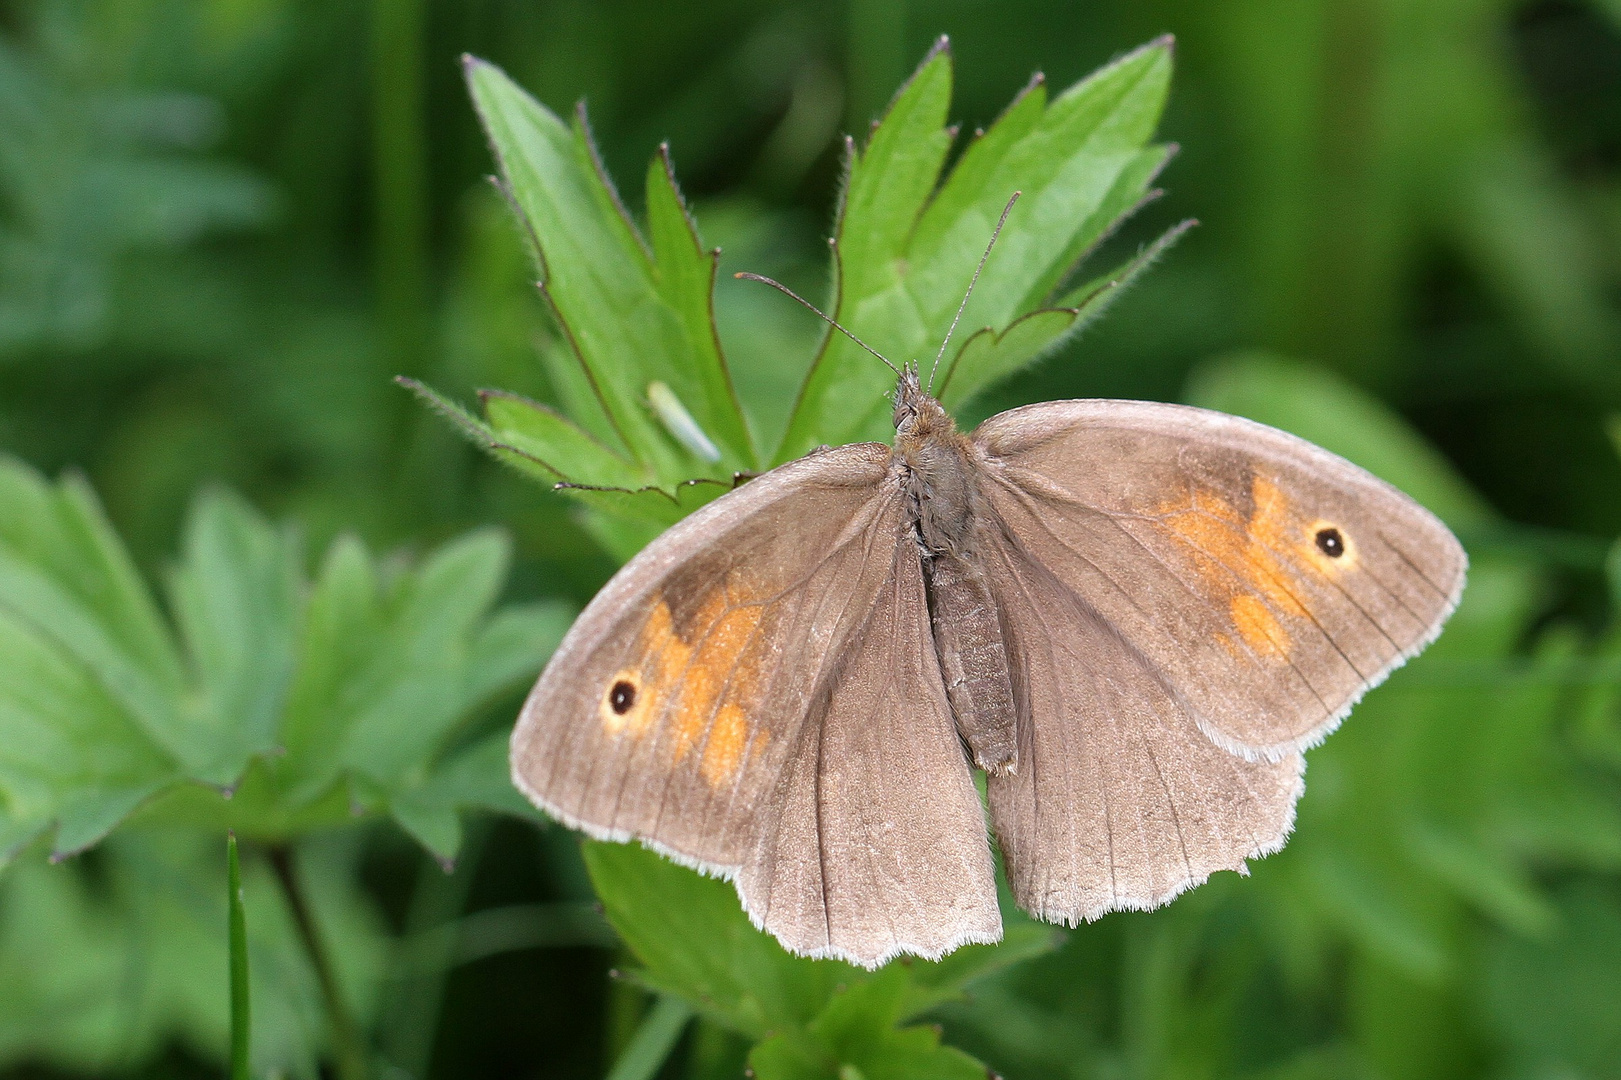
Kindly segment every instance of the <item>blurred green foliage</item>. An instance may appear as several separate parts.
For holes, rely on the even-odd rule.
[[[406,374],[461,402],[488,386],[584,417],[524,237],[499,194],[456,57],[486,56],[559,117],[585,96],[602,160],[656,251],[701,269],[654,153],[667,140],[704,243],[722,247],[713,308],[744,423],[715,422],[704,389],[657,372],[722,452],[714,475],[796,454],[795,394],[825,336],[813,317],[731,271],[767,272],[821,303],[844,130],[860,137],[939,32],[952,34],[955,88],[928,122],[988,128],[1035,69],[1060,89],[1161,32],[1177,33],[1176,76],[1158,135],[1183,147],[1159,181],[1171,190],[1100,247],[1098,266],[1125,266],[1184,216],[1204,221],[1101,319],[1038,365],[954,404],[966,422],[1021,401],[1077,395],[1195,400],[1296,431],[1382,474],[1443,514],[1472,550],[1471,587],[1448,632],[1313,753],[1295,838],[1245,880],[1225,874],[1159,913],[1119,915],[1012,952],[1019,963],[951,972],[934,999],[922,965],[783,991],[759,1067],[884,1076],[885,1033],[908,1053],[972,1054],[1010,1077],[1621,1077],[1621,555],[1621,458],[1610,438],[1621,401],[1621,10],[1612,0],[1175,0],[649,4],[248,0],[18,0],[0,5],[0,449],[10,454],[0,515],[1,721],[15,731],[18,691],[56,674],[54,742],[0,744],[6,848],[41,833],[0,876],[0,1068],[8,1075],[218,1075],[227,1060],[226,909],[217,829],[243,834],[256,1074],[310,1075],[331,1046],[331,1017],[277,865],[293,867],[339,996],[393,1075],[739,1076],[762,1026],[738,1001],[802,966],[747,941],[722,951],[730,893],[626,848],[580,849],[563,829],[473,816],[453,875],[439,869],[459,837],[457,806],[517,809],[497,782],[501,731],[568,605],[585,600],[637,540],[478,454],[389,380]],[[674,933],[604,888],[607,924],[584,902],[615,871],[713,926],[715,971],[682,969],[657,951]],[[635,458],[661,484],[707,471],[637,400],[624,406],[671,458]],[[511,607],[484,621],[504,571],[491,523],[513,536]],[[45,855],[89,843],[159,789],[108,841],[56,866]],[[983,236],[1005,196],[987,192],[960,228]],[[989,290],[971,329],[1027,310]],[[855,362],[852,397],[880,406],[881,375]],[[879,281],[850,283],[853,312],[885,303]],[[332,665],[321,693],[292,686],[314,657]],[[929,351],[935,309],[915,338],[881,343],[903,355]],[[487,418],[522,417],[513,397],[487,395]],[[125,697],[75,698],[113,673]],[[482,643],[508,660],[462,667]],[[265,518],[303,522],[304,545]],[[849,438],[877,423],[848,408]],[[924,245],[872,229],[875,244]]]

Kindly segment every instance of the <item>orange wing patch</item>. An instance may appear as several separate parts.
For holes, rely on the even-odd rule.
[[[1208,490],[1195,489],[1185,498],[1159,507],[1164,526],[1192,549],[1194,566],[1215,597],[1226,599],[1230,619],[1239,636],[1255,655],[1285,661],[1293,648],[1292,636],[1279,617],[1308,618],[1290,583],[1307,567],[1332,575],[1355,565],[1354,548],[1338,528],[1323,520],[1304,521],[1296,514],[1286,494],[1272,480],[1256,474],[1251,481],[1251,512],[1246,516],[1220,496]]]
[[[672,768],[698,752],[700,773],[713,788],[729,782],[748,758],[764,745],[766,733],[753,731],[748,713],[758,695],[758,671],[751,649],[765,613],[764,605],[732,602],[724,582],[709,592],[700,608],[677,629],[667,600],[661,597],[639,636],[636,651],[642,658],[640,665],[616,673],[606,686],[597,712],[607,735],[641,737],[656,726],[668,741]]]
[[[761,606],[728,607],[722,590],[717,590],[694,619],[696,647],[689,650],[671,720],[676,759],[683,759],[708,731],[712,739],[722,711],[734,715],[725,720],[727,727],[744,723],[740,707],[725,701],[729,689],[744,690],[752,688],[752,666],[744,664],[744,652],[760,622],[764,610]],[[733,686],[741,678],[745,686]]]
[[[735,705],[723,705],[711,728],[700,766],[703,776],[712,787],[718,787],[735,776],[748,748],[748,723],[743,710]]]
[[[1237,593],[1229,600],[1229,613],[1234,625],[1245,642],[1255,654],[1272,658],[1284,658],[1289,654],[1291,643],[1289,637],[1265,603],[1252,593]]]

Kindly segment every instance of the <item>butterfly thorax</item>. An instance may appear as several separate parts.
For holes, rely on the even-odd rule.
[[[916,518],[919,539],[928,555],[967,554],[974,547],[972,539],[978,498],[971,461],[973,450],[970,441],[956,430],[955,424],[938,401],[921,388],[915,369],[906,368],[897,385],[894,411],[896,430],[894,454]]]

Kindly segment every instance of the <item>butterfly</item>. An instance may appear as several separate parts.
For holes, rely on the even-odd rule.
[[[539,808],[598,839],[637,840],[681,863],[732,879],[749,918],[795,953],[875,967],[902,953],[935,959],[965,944],[999,941],[1002,931],[986,811],[1016,904],[1038,918],[1071,926],[1118,909],[1147,909],[1284,845],[1303,786],[1303,752],[1333,730],[1363,693],[1435,638],[1463,591],[1467,556],[1448,528],[1412,499],[1349,462],[1292,435],[1243,419],[1187,406],[1116,400],[1052,401],[1011,409],[962,434],[910,364],[897,374],[894,441],[825,448],[752,479],[677,523],[630,561],[592,600],[559,646],[524,705],[510,742],[513,782]],[[973,771],[986,774],[983,805]]]

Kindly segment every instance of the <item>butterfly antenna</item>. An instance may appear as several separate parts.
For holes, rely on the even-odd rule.
[[[991,251],[1014,205],[1021,196],[1022,191],[1015,191],[1004,208],[996,227],[972,277],[968,287],[931,367],[928,383],[928,389],[932,394],[932,384],[936,369],[951,339]]]
[[[738,272],[733,277],[762,282],[779,290],[805,307],[845,335],[862,348],[876,357],[899,378],[901,373],[891,362],[876,350],[839,323],[802,298],[786,286],[771,278],[749,272]]]

